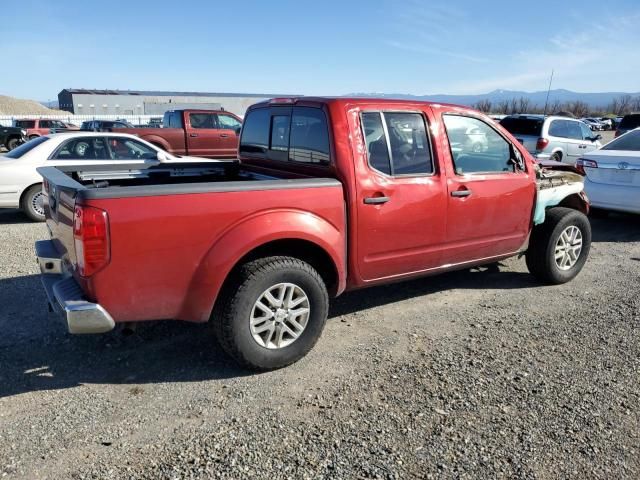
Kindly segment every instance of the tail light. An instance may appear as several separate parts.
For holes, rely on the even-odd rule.
[[[598,168],[598,165],[596,161],[584,159],[581,158],[577,160],[576,164],[576,168],[581,175],[586,175],[585,167],[588,168]]]
[[[110,244],[108,218],[107,212],[94,207],[83,206],[79,205],[74,208],[74,224],[73,231],[78,273],[84,277],[88,277],[94,274],[106,266],[110,260]]]
[[[549,144],[549,139],[541,137],[542,138],[538,138],[536,145],[536,150],[539,151],[543,151]]]
[[[620,136],[621,132],[618,130],[616,130],[614,136],[614,138],[616,138]]]

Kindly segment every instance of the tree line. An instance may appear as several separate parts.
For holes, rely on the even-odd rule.
[[[579,118],[591,116],[597,117],[610,116],[622,116],[633,112],[640,111],[640,96],[634,96],[626,94],[613,99],[608,105],[599,107],[591,107],[585,102],[578,100],[574,101],[562,102],[558,100],[551,101],[547,106],[546,111],[549,115],[568,112]],[[478,102],[474,104],[474,108],[485,113],[498,114],[535,113],[545,113],[544,105],[534,104],[530,99],[523,97],[506,100],[502,100],[498,102],[493,102],[487,99]]]

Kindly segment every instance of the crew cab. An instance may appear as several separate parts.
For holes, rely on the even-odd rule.
[[[113,128],[113,132],[134,134],[163,149],[174,155],[186,155],[213,158],[235,158],[237,153],[238,138],[242,124],[241,119],[228,111],[196,110],[176,110],[165,112],[163,117],[162,128]]]
[[[26,135],[28,139],[32,139],[52,133],[58,133],[66,131],[71,131],[80,130],[77,126],[54,119],[19,119],[15,121],[15,126],[26,130]]]
[[[583,193],[583,177],[561,163],[562,171],[543,169],[514,137],[483,114],[463,107],[412,101],[341,98],[299,98],[275,99],[249,107],[241,134],[238,159],[218,162],[219,170],[200,177],[127,179],[96,183],[82,181],[71,167],[50,167],[38,169],[44,178],[45,208],[51,239],[36,243],[36,253],[51,306],[65,318],[70,333],[99,333],[112,330],[117,324],[159,319],[212,322],[221,346],[242,364],[255,369],[274,369],[297,361],[312,348],[320,336],[327,317],[329,300],[345,291],[480,265],[523,254],[530,272],[544,283],[559,284],[576,277],[587,259],[591,238],[587,200]],[[481,149],[463,138],[466,132],[483,138]]]

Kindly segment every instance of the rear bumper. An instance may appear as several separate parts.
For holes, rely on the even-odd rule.
[[[73,277],[64,272],[61,256],[54,247],[52,240],[44,240],[35,242],[36,255],[42,274],[41,279],[47,295],[50,307],[66,320],[68,331],[73,334],[89,334],[104,333],[112,330],[115,326],[115,322],[109,313],[100,305],[86,300],[80,287]]]
[[[623,185],[605,184],[593,182],[586,178],[585,181],[585,191],[589,198],[592,207],[610,210],[640,214],[640,187]]]

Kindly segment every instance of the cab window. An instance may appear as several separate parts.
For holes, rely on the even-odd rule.
[[[448,138],[456,174],[461,175],[466,174],[489,173],[505,173],[514,172],[514,162],[512,158],[512,147],[505,139],[486,123],[478,119],[461,115],[445,114],[443,118]]]

